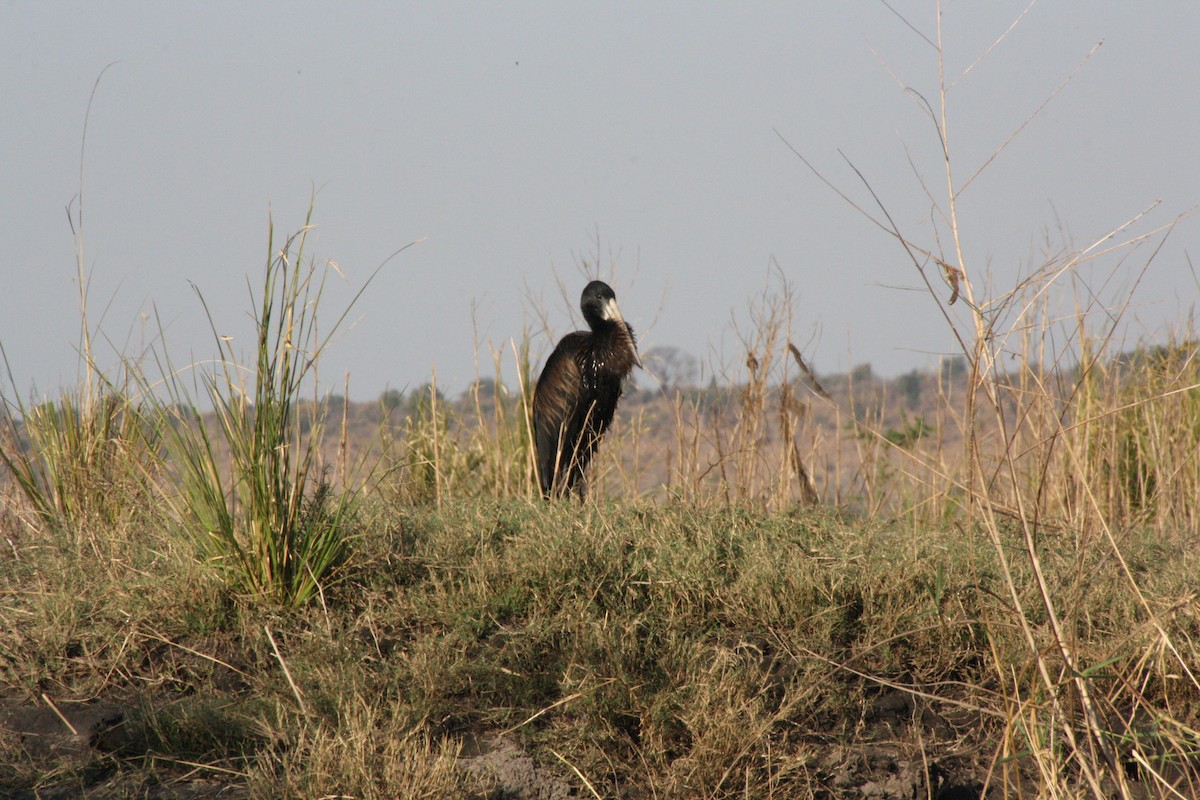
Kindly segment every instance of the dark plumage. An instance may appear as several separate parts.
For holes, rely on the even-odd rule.
[[[592,281],[583,290],[580,307],[591,331],[577,331],[564,336],[547,360],[536,386],[533,404],[533,423],[537,454],[538,477],[544,497],[560,496],[576,490],[581,498],[585,491],[584,474],[593,453],[613,419],[625,380],[634,366],[640,366],[633,329],[622,319],[612,288],[600,281]]]

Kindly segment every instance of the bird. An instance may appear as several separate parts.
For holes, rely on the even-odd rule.
[[[590,331],[576,331],[563,337],[548,358],[535,387],[532,415],[537,461],[537,475],[543,497],[548,499],[576,492],[582,501],[586,493],[585,474],[593,453],[613,420],[626,380],[635,366],[641,367],[634,330],[621,316],[612,287],[602,281],[594,280],[585,285],[579,304]]]

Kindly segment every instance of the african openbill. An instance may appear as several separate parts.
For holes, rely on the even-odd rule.
[[[543,497],[561,496],[575,490],[582,499],[586,491],[585,472],[594,451],[613,419],[627,377],[634,366],[640,366],[633,329],[622,318],[612,289],[603,281],[591,281],[583,290],[580,307],[591,331],[576,331],[563,337],[547,360],[536,386],[533,403],[533,424],[537,453],[538,476]]]

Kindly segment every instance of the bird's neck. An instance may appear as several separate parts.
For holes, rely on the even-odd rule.
[[[594,322],[590,325],[593,335],[599,338],[608,339],[617,339],[622,338],[628,335],[628,330],[626,325],[622,322],[614,320],[605,320],[601,319]]]

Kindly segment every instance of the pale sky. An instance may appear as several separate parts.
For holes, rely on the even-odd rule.
[[[337,392],[348,370],[353,400],[437,379],[453,393],[475,375],[475,337],[500,347],[532,325],[542,355],[553,345],[528,304],[527,290],[544,301],[554,338],[578,324],[579,261],[596,250],[643,347],[675,346],[703,360],[739,366],[744,359],[730,323],[762,289],[778,286],[771,264],[796,288],[793,334],[820,373],[868,362],[886,376],[929,365],[955,345],[927,295],[903,251],[812,176],[780,136],[860,203],[872,202],[838,151],[862,171],[903,230],[919,244],[953,254],[945,226],[933,226],[927,189],[943,200],[946,187],[936,129],[904,85],[937,103],[936,6],[933,2],[846,0],[820,3],[105,3],[7,2],[0,4],[0,337],[20,392],[49,392],[76,379],[78,320],[73,243],[64,210],[80,189],[80,145],[89,93],[107,64],[91,113],[84,166],[85,260],[91,275],[91,321],[128,354],[154,333],[143,317],[157,309],[175,360],[210,358],[215,349],[193,283],[206,298],[222,334],[248,341],[248,280],[257,288],[265,259],[268,213],[280,232],[300,226],[312,188],[318,188],[310,254],[339,264],[322,316],[329,324],[384,257],[413,240],[424,239],[383,268],[322,363],[322,382]],[[942,22],[954,177],[961,186],[1103,41],[1077,75],[960,196],[960,234],[968,269],[1004,289],[1040,263],[1045,246],[1086,245],[1157,201],[1161,204],[1132,230],[1144,234],[1200,203],[1199,3],[1194,0],[1063,2],[944,2]],[[1191,217],[1175,228],[1133,295],[1131,337],[1160,337],[1187,318],[1199,290],[1187,262],[1200,252],[1200,225]],[[1158,241],[1099,260],[1086,274],[1107,303],[1123,295]],[[1028,9],[1023,18],[978,65],[962,73]],[[556,274],[568,284],[569,304],[558,295]]]

